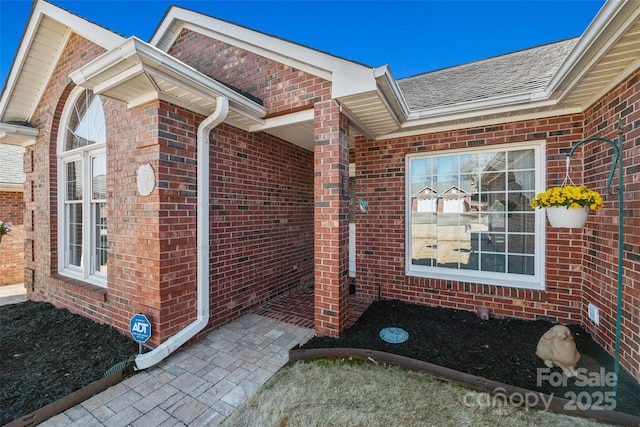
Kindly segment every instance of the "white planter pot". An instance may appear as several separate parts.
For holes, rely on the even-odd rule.
[[[552,227],[577,228],[585,227],[588,215],[588,207],[573,208],[561,207],[546,207],[547,218]]]

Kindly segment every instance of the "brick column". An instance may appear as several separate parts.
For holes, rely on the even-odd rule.
[[[349,152],[349,124],[347,118],[340,113],[338,105],[332,100],[315,104],[314,187],[314,229],[315,289],[314,308],[315,330],[317,335],[339,336],[345,327],[349,315],[348,268],[348,174]]]

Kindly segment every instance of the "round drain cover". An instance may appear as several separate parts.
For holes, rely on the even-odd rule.
[[[406,341],[409,336],[408,332],[401,328],[393,327],[389,327],[381,330],[379,334],[382,339],[387,342],[396,344],[397,343],[401,343]]]

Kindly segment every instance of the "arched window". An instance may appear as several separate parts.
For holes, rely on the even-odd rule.
[[[78,88],[71,93],[63,111],[58,140],[58,213],[59,273],[106,287],[107,255],[106,170],[106,137],[104,112],[100,98],[87,89]]]

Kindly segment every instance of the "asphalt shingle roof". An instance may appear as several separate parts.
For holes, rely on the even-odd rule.
[[[410,109],[415,110],[434,108],[465,102],[487,99],[498,96],[515,95],[544,89],[578,41],[577,38],[562,41],[456,66],[398,80],[398,84]]]
[[[25,175],[23,172],[23,161],[24,149],[23,147],[4,144],[0,144],[0,184],[22,184],[25,180]]]

